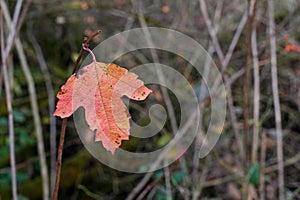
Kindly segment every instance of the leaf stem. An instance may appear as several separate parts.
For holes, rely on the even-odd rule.
[[[94,63],[95,62],[96,64],[96,59],[94,54],[91,49],[89,49],[87,45],[83,44],[82,43],[82,48],[86,51],[88,51],[92,57]]]
[[[61,170],[62,161],[62,157],[64,141],[66,130],[67,122],[67,118],[63,118],[61,130],[60,135],[59,147],[58,152],[56,164],[56,177],[54,189],[52,198],[53,200],[57,200],[58,195],[58,191],[59,187]],[[102,32],[99,30],[97,31],[87,38],[84,38],[82,46],[82,49],[81,49],[78,57],[75,63],[72,73],[73,74],[77,71],[78,67],[83,55],[84,50],[88,49],[88,42]],[[95,57],[93,53],[91,53],[93,57],[93,60],[95,60],[94,57]]]
[[[83,55],[84,49],[81,49],[79,53],[79,55],[75,63],[72,73],[73,75],[76,72],[80,62]],[[87,39],[85,38],[83,42],[84,45],[88,45],[89,41],[91,40],[102,32],[101,30],[98,30],[89,37]]]

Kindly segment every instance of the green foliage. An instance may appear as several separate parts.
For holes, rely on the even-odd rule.
[[[20,200],[29,200],[29,198],[25,196],[21,195],[18,195],[17,199]]]
[[[0,128],[1,126],[0,132],[0,136],[2,136],[6,134],[7,132],[7,117],[1,117],[0,120]],[[1,143],[1,138],[0,141]]]
[[[31,119],[31,112],[29,109],[23,108],[21,109],[17,109],[13,110],[14,121],[15,139],[15,144],[16,152],[21,150],[29,146],[33,146],[36,142],[35,138],[33,134],[33,125],[32,123],[28,123]],[[7,124],[8,124],[6,115],[2,117],[0,117],[0,127],[1,125],[0,134],[0,142],[1,146],[0,151],[0,165],[8,165],[9,149],[9,140],[8,129]]]
[[[172,178],[172,183],[175,185],[177,185],[181,183],[182,183],[182,182],[186,176],[187,175],[186,172],[182,171],[178,171],[180,172],[177,172],[173,174],[172,175],[171,180]]]
[[[1,174],[0,175],[0,185],[2,186],[6,186],[10,185],[11,181],[11,177],[9,172]]]
[[[3,147],[0,148],[0,158],[2,158],[2,159],[7,157],[9,154],[9,146],[8,142],[9,144],[8,138],[5,138],[6,140],[5,144],[1,146]],[[1,164],[1,159],[0,162]]]
[[[162,177],[163,175],[163,171],[162,170],[158,170],[154,175],[154,177],[153,175],[154,179],[158,179]]]
[[[168,198],[167,194],[164,190],[160,190],[160,191],[156,193],[155,198],[157,200],[167,200]],[[172,196],[171,199],[173,199]]]
[[[11,175],[10,171],[5,173],[0,174],[0,185],[5,187],[6,186],[10,186],[11,182]],[[26,173],[21,172],[17,171],[17,183],[20,184],[21,184],[27,181],[29,178],[28,174]]]
[[[162,147],[169,143],[172,138],[171,134],[164,134],[158,139],[157,143],[158,147]]]
[[[94,199],[98,200],[102,200],[103,198],[99,195],[96,194],[92,192],[86,187],[85,186],[80,184],[79,186],[78,184],[78,189],[82,190],[86,195]]]
[[[248,173],[247,177],[248,181],[254,185],[257,185],[259,182],[260,165],[259,163],[254,163],[256,164],[251,165],[248,171]]]
[[[178,185],[182,183],[187,174],[186,172],[182,171],[178,171],[171,174],[171,180],[172,186],[171,184],[171,189],[176,187]],[[164,188],[165,187],[164,180],[163,182],[157,185],[156,187],[160,188],[159,189],[155,195],[155,199],[165,200],[168,199],[167,193]],[[153,177],[154,177],[155,180],[162,179],[164,175],[163,170],[160,170],[156,172]],[[173,199],[173,197],[170,198]]]

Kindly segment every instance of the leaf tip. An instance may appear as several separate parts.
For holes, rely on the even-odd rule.
[[[130,98],[134,100],[139,100],[137,101],[144,100],[145,100],[149,94],[151,94],[153,91],[145,86],[143,85],[141,86],[134,92]]]

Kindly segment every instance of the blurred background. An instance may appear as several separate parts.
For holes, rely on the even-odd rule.
[[[123,0],[54,0],[50,1],[36,0],[1,0],[1,58],[2,62],[0,74],[0,200],[12,199],[12,169],[10,148],[15,150],[15,158],[16,180],[18,199],[50,199],[55,178],[55,168],[56,152],[62,120],[52,116],[57,101],[56,94],[70,75],[80,51],[84,35],[88,36],[100,29],[102,33],[90,42],[91,49],[107,38],[123,31],[145,26],[163,27],[173,29],[191,37],[202,45],[209,53],[222,73],[227,95],[227,117],[221,137],[212,152],[205,158],[199,159],[197,154],[203,138],[199,136],[182,157],[170,166],[152,173],[140,174],[125,173],[110,168],[93,158],[81,143],[72,119],[68,120],[67,131],[64,146],[59,199],[178,199],[288,199],[300,199],[300,62],[299,58],[300,24],[300,3],[296,0],[264,0],[260,1],[250,0],[192,0],[188,1],[170,0],[129,1]],[[123,143],[121,147],[132,151],[149,151],[165,146],[173,137],[171,123],[169,117],[161,133],[149,140],[132,139]],[[162,63],[172,66],[189,80],[197,95],[202,93],[201,76],[186,68],[188,61],[167,52],[156,50]],[[139,58],[140,54],[152,62],[151,52],[147,49],[124,55],[114,63],[129,69],[143,63]],[[142,125],[149,123],[148,108],[143,102],[131,102],[129,110],[133,120]],[[210,98],[204,94],[202,105],[203,130],[205,131],[210,112]],[[151,98],[166,108],[166,102],[160,88],[154,85],[155,94]],[[173,117],[178,122],[180,118],[180,109],[174,95],[169,90],[169,96],[175,113]],[[10,105],[12,108],[13,125],[9,123]],[[14,147],[12,143],[12,126],[14,137]]]

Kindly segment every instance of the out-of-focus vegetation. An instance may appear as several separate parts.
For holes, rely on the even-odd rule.
[[[138,10],[142,9],[147,25],[174,29],[190,36],[208,49],[210,37],[197,0],[186,1],[156,0],[145,1],[103,0],[58,0],[48,1],[32,0],[19,33],[35,84],[42,124],[47,163],[50,171],[50,147],[49,116],[47,90],[35,51],[30,40],[30,34],[35,37],[43,52],[55,91],[56,93],[70,74],[81,47],[83,36],[100,29],[103,33],[89,44],[91,48],[103,40],[113,35],[129,29],[141,27]],[[257,14],[258,55],[260,63],[260,117],[260,138],[265,133],[265,186],[264,191],[259,191],[259,179],[260,171],[262,146],[260,142],[257,163],[249,164],[247,171],[243,173],[243,160],[239,157],[239,153],[230,115],[226,120],[225,129],[217,145],[207,158],[200,160],[197,186],[192,175],[194,149],[193,145],[183,156],[184,161],[178,161],[169,166],[171,195],[170,199],[191,199],[195,191],[199,191],[201,199],[242,199],[244,180],[251,182],[249,191],[255,196],[263,193],[265,199],[274,199],[278,197],[276,135],[272,94],[269,47],[267,1],[258,1]],[[299,155],[300,145],[300,62],[299,49],[287,47],[290,45],[300,46],[300,3],[296,0],[281,1],[275,0],[275,11],[278,77],[278,84],[282,118],[283,136],[285,193],[286,197],[300,198],[300,160]],[[108,167],[93,158],[83,146],[77,134],[72,120],[69,119],[64,149],[59,199],[124,199],[136,186],[145,175],[124,173]],[[43,195],[37,146],[28,90],[16,51],[14,49],[9,59],[9,72],[13,97],[13,108],[18,192],[20,199],[41,199]],[[224,52],[226,52],[241,19],[247,7],[246,1],[238,0],[231,1],[227,0],[215,1],[206,1],[208,14],[212,20],[219,5],[221,10],[217,26],[217,37]],[[2,77],[0,79],[0,199],[11,199],[11,184],[7,111]],[[168,199],[164,169],[155,172],[144,188],[137,196],[145,194],[145,199]],[[245,26],[226,71],[224,75],[231,78],[241,69],[245,67],[247,46],[247,26]],[[243,134],[243,96],[242,92],[245,81],[243,74],[232,80],[231,89],[234,109],[237,120],[236,124],[240,133]],[[172,139],[169,121],[164,128],[164,132],[149,141],[134,139],[123,143],[125,149],[154,149],[164,145]],[[184,74],[187,61],[162,51],[159,55],[160,60]],[[139,112],[145,106],[141,103],[130,108],[133,120],[146,125],[150,119]],[[117,60],[117,64],[129,68],[141,64],[133,52]],[[192,76],[187,77],[195,88],[201,78]],[[253,90],[251,86],[250,91],[250,113],[252,114],[253,103]],[[6,1],[12,14],[14,10],[15,1]],[[215,52],[213,56],[217,66],[222,66]],[[151,60],[150,52],[143,49],[142,53]],[[57,133],[60,129],[61,119],[57,119]],[[249,117],[250,131],[253,123],[252,115]],[[165,106],[163,99],[156,97],[157,101]],[[175,106],[176,105],[175,98],[170,94]],[[175,107],[176,112],[180,113],[179,107]],[[6,36],[9,28],[5,27]],[[209,105],[205,111],[209,113]]]

